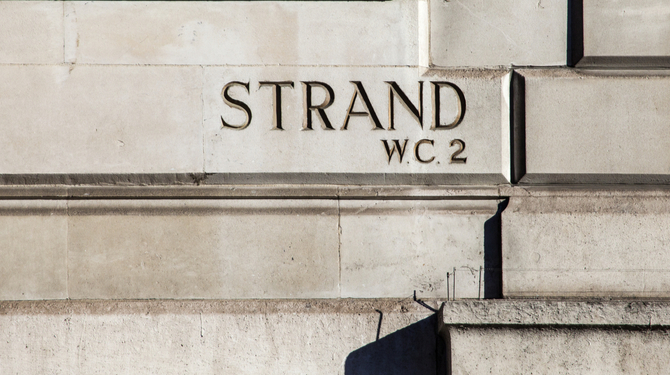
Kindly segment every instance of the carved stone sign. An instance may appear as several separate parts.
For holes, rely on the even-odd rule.
[[[324,175],[330,176],[328,181],[346,180],[367,183],[380,182],[380,176],[389,182],[430,182],[439,183],[506,182],[508,171],[509,150],[503,145],[509,144],[508,108],[504,89],[507,75],[503,72],[490,72],[483,75],[456,72],[419,75],[417,68],[210,68],[205,71],[205,170],[213,173],[302,175],[303,179],[311,175],[322,182]]]

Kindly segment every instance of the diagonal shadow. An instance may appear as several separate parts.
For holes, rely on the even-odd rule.
[[[446,347],[443,340],[437,333],[437,328],[438,319],[436,314],[392,333],[352,352],[347,357],[345,363],[345,375],[446,375]]]

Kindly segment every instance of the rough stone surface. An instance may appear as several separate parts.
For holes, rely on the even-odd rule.
[[[52,302],[0,303],[0,372],[8,374],[116,374],[123,373],[146,374],[344,374],[375,373],[420,375],[435,372],[435,320],[430,311],[409,300],[399,301],[365,301],[361,302],[305,300],[301,301],[214,301],[210,302],[194,301],[100,301],[88,302],[74,301]]]
[[[464,67],[527,65],[539,66],[566,65],[567,0],[544,1],[506,0],[491,2],[484,2],[477,0],[430,0],[430,63],[435,66]]]
[[[662,300],[653,301],[592,299],[586,300],[549,300],[545,299],[529,300],[508,299],[504,300],[469,301],[448,301],[442,305],[442,322],[446,325],[487,326],[601,326],[641,327],[660,327],[670,326],[670,302]]]
[[[0,69],[0,123],[3,133],[0,143],[0,170],[5,174],[86,173],[157,173],[202,172],[201,68],[195,67],[88,66],[51,65],[2,65]]]
[[[653,374],[663,373],[670,363],[666,354],[670,348],[669,329],[639,330],[583,328],[542,328],[502,329],[478,327],[451,327],[449,331],[451,349],[450,354],[452,374],[500,374],[504,373],[525,374],[553,373],[568,374]]]
[[[666,229],[670,222],[670,200],[666,197],[556,197],[512,198],[502,217],[503,284],[505,297],[538,296],[573,296],[666,297],[670,278],[670,266],[665,252],[670,242]]]
[[[644,75],[624,74],[620,72],[578,72],[562,70],[524,70],[520,73],[525,77],[525,149],[526,174],[520,183],[667,183],[670,179],[670,139],[658,136],[669,131],[670,103],[665,93],[670,87],[670,77],[662,72]]]

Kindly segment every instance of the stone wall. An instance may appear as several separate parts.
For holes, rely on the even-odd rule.
[[[670,5],[660,0],[394,0],[386,1],[214,1],[210,2],[0,1],[0,237],[0,374],[411,374],[563,373],[568,374],[663,373],[668,366],[670,298],[670,189],[668,118]]]

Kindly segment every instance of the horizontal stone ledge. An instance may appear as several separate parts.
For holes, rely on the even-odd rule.
[[[23,199],[115,199],[119,198],[130,199],[343,199],[381,199],[394,200],[415,199],[419,200],[478,199],[501,198],[512,190],[499,186],[419,185],[396,185],[392,186],[368,185],[305,185],[299,184],[277,185],[193,185],[187,186],[160,186],[152,185],[140,186],[56,185],[10,185],[0,186],[0,198]]]
[[[308,173],[298,172],[276,173],[226,173],[193,172],[189,173],[43,173],[29,174],[0,174],[0,186],[15,185],[29,186],[34,185],[70,185],[129,186],[236,185],[287,184],[318,185],[330,184],[343,185],[464,185],[496,185],[508,183],[503,174],[489,173],[344,173],[312,172]]]
[[[610,185],[604,184],[590,185],[586,184],[574,185],[521,185],[513,186],[508,184],[490,185],[363,185],[329,184],[206,184],[188,183],[186,178],[183,183],[162,184],[158,183],[108,184],[48,184],[40,183],[14,184],[0,185],[0,198],[25,199],[162,199],[340,199],[386,199],[391,200],[416,199],[421,200],[464,199],[468,198],[479,199],[518,197],[574,197],[607,198],[625,197],[636,198],[670,197],[670,190],[667,185],[630,185],[622,184]]]
[[[444,325],[477,326],[508,326],[512,327],[541,326],[624,326],[644,328],[653,327],[670,327],[670,300],[604,300],[600,299],[582,300],[513,299],[506,300],[468,301],[450,301],[443,304],[440,309],[442,316],[440,320]]]
[[[20,301],[0,301],[0,316],[7,315],[57,315],[80,314],[103,315],[146,314],[232,314],[280,314],[285,313],[308,314],[324,314],[328,313],[349,314],[374,313],[378,310],[384,313],[402,312],[406,313],[433,314],[430,310],[409,298],[373,298],[369,299],[359,298],[346,298],[342,299],[250,299],[228,300],[224,299],[204,300],[200,299],[182,300],[167,299],[141,300],[80,300],[74,299],[64,300]],[[422,300],[433,308],[437,308],[442,301],[435,299]]]
[[[580,60],[576,65],[577,68],[582,69],[665,69],[670,68],[670,56],[586,56]]]

